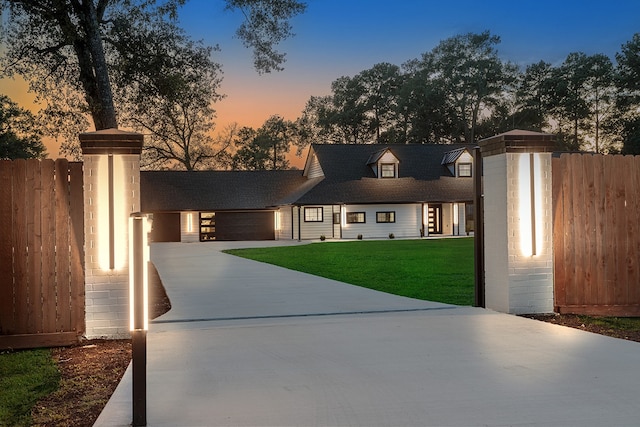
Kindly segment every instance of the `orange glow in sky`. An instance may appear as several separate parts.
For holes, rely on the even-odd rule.
[[[261,75],[254,71],[251,54],[234,35],[243,15],[224,10],[226,0],[188,0],[179,13],[181,26],[195,39],[210,45],[219,45],[220,50],[213,53],[213,59],[222,65],[223,79],[219,92],[227,96],[213,106],[217,110],[216,131],[222,131],[230,123],[258,128],[272,115],[279,115],[291,121],[299,117],[309,97],[329,95],[331,82],[342,76],[352,76],[381,62],[400,65],[432,50],[441,40],[469,32],[479,33],[488,30],[502,39],[497,49],[501,57],[522,67],[542,60],[558,66],[570,52],[602,53],[614,59],[616,52],[638,32],[637,18],[640,14],[640,0],[589,1],[579,0],[543,0],[531,1],[495,0],[488,2],[473,0],[446,1],[403,0],[399,2],[388,0],[347,1],[341,0],[307,0],[307,12],[291,21],[296,36],[283,42],[277,49],[287,54],[284,71]],[[34,96],[27,94],[24,82],[0,79],[0,91],[28,109]],[[58,149],[54,142],[47,141],[49,157],[57,157]]]

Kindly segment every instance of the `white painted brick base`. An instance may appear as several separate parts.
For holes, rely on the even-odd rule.
[[[497,311],[516,314],[543,313],[553,312],[553,259],[552,226],[551,163],[551,153],[535,154],[536,162],[540,165],[541,173],[537,178],[537,191],[541,192],[542,208],[538,213],[541,218],[536,223],[542,227],[542,239],[538,242],[536,255],[524,254],[521,245],[521,223],[523,214],[520,212],[519,173],[520,156],[529,156],[529,154],[504,153],[484,158],[483,169],[484,173],[485,271],[486,291],[485,296],[486,306]]]
[[[100,180],[105,178],[98,171],[99,167],[103,167],[107,157],[106,155],[84,155],[85,215],[85,303],[86,339],[101,338],[117,339],[130,337],[129,320],[128,233],[128,217],[132,213],[140,210],[139,193],[139,155],[118,155],[118,170],[125,176],[121,183],[125,189],[115,196],[120,198],[118,205],[122,210],[116,217],[122,223],[116,228],[125,235],[120,239],[120,247],[115,248],[118,255],[123,257],[124,264],[111,271],[100,266],[99,239],[104,237],[106,229],[98,221],[98,204],[104,202],[104,196],[99,194]]]

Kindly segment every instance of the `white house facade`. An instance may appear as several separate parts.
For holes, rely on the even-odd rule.
[[[141,173],[142,209],[154,214],[154,240],[192,242],[222,240],[281,240],[399,238],[410,238],[469,234],[473,229],[472,207],[473,193],[473,164],[470,146],[462,144],[444,145],[380,145],[376,144],[342,145],[315,144],[311,146],[304,170],[272,171],[203,171],[197,172],[151,171]]]

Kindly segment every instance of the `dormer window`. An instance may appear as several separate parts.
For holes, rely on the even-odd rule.
[[[381,178],[395,178],[396,176],[396,165],[393,163],[381,163],[380,168]]]
[[[399,170],[399,159],[392,153],[390,149],[386,148],[371,154],[367,162],[367,164],[372,170],[376,177],[380,179],[391,178],[399,178],[398,168]]]
[[[458,177],[472,177],[472,164],[470,163],[458,163],[457,166],[458,173]]]
[[[466,148],[459,148],[445,153],[441,164],[445,166],[453,177],[472,177],[472,166],[473,158]]]

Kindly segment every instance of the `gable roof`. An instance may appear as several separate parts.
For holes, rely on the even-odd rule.
[[[202,211],[211,210],[234,210],[267,209],[283,204],[290,203],[317,181],[305,179],[300,170],[277,170],[275,171],[141,171],[141,210],[145,212],[166,212],[192,210]]]
[[[469,144],[438,145],[434,144],[384,145],[378,144],[313,144],[306,162],[309,166],[311,156],[324,173],[320,176],[308,178],[309,167],[304,170],[234,171],[141,171],[141,211],[148,212],[247,210],[271,209],[283,205],[369,204],[394,203],[460,202],[473,200],[472,178],[452,177],[442,161],[445,156],[473,146]],[[373,158],[378,158],[390,150],[400,163],[397,178],[378,179],[368,164]]]
[[[297,200],[296,204],[387,203],[469,201],[473,199],[472,178],[453,178],[442,163],[445,153],[472,148],[472,144],[449,144],[445,145],[429,144],[385,145],[378,144],[313,144],[309,154],[316,156],[324,172],[325,179],[320,182]],[[398,178],[378,179],[368,165],[375,157],[389,149],[400,162]]]
[[[441,164],[444,165],[455,163],[462,154],[466,151],[468,151],[466,147],[462,147],[448,152],[444,154]]]

